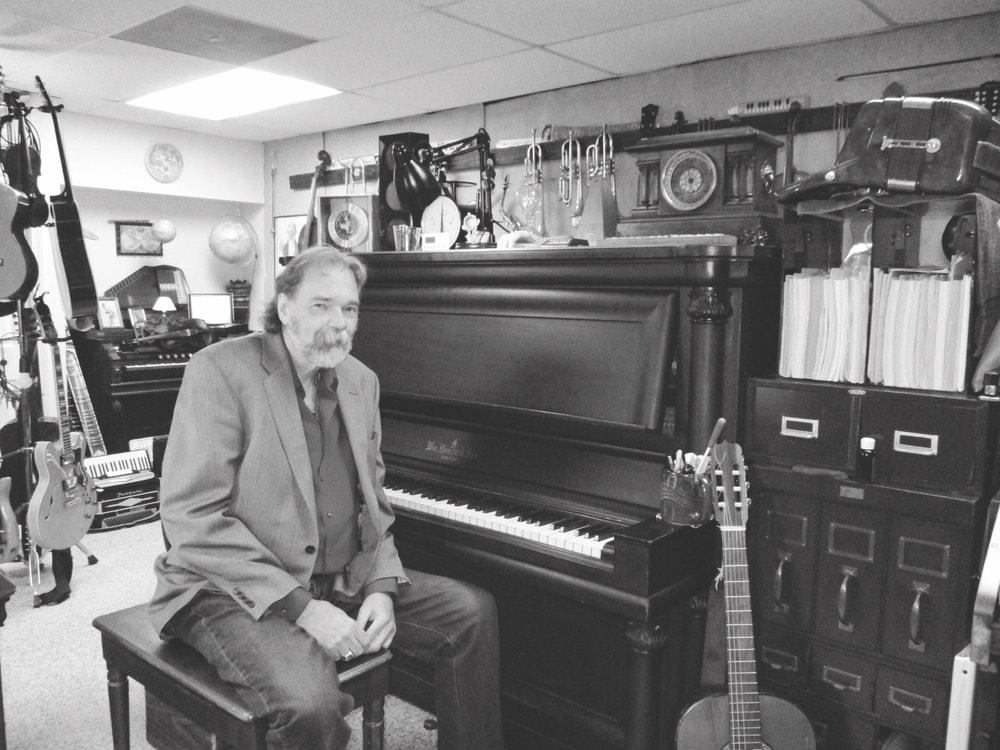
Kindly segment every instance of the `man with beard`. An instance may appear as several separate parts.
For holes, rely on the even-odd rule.
[[[161,485],[161,517],[169,548],[155,563],[157,587],[150,605],[151,619],[163,638],[178,638],[200,651],[254,708],[269,714],[268,747],[310,750],[345,748],[349,732],[344,717],[352,701],[337,688],[335,661],[390,647],[434,666],[440,749],[455,750],[501,749],[498,674],[498,636],[494,601],[487,592],[463,583],[402,568],[389,528],[394,515],[384,493],[378,380],[374,373],[349,354],[358,319],[366,269],[358,259],[329,248],[316,248],[293,258],[275,281],[275,295],[264,316],[265,331],[211,345],[190,358],[177,401],[164,458]]]

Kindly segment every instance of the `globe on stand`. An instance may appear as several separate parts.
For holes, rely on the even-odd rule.
[[[210,232],[208,241],[210,250],[217,258],[228,264],[244,266],[255,260],[257,253],[257,235],[253,228],[246,220],[236,216],[227,216],[224,220],[217,224]]]

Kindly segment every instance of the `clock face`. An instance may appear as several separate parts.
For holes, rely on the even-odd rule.
[[[461,216],[457,205],[449,196],[441,195],[434,199],[422,214],[421,225],[422,231],[425,235],[429,233],[446,233],[448,237],[448,247],[453,246],[457,239],[462,226]]]
[[[329,218],[327,227],[332,243],[337,247],[343,249],[352,249],[363,243],[368,236],[370,224],[368,215],[363,208],[353,203],[344,203],[332,211]]]
[[[713,196],[717,183],[717,173],[715,165],[709,156],[701,151],[692,149],[677,152],[666,160],[661,170],[660,181],[661,193],[670,206],[681,211],[692,211],[704,205]]]

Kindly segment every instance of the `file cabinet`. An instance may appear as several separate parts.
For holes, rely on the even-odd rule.
[[[752,501],[748,540],[759,671],[763,689],[775,692],[800,705],[816,726],[819,743],[828,750],[878,750],[892,731],[904,731],[935,750],[944,746],[952,657],[967,643],[983,525],[988,499],[996,489],[997,405],[961,395],[776,378],[756,378],[748,381],[746,447]],[[878,445],[870,483],[855,479],[855,453],[861,436],[874,436]]]

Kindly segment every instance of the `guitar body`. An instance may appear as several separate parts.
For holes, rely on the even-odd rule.
[[[71,451],[63,451],[60,443],[40,442],[35,445],[34,454],[38,477],[37,485],[28,505],[27,522],[32,542],[44,548],[53,549],[67,549],[79,542],[91,527],[97,506],[95,482],[86,472],[83,465],[84,439],[82,433],[74,432],[70,435]]]
[[[701,699],[686,709],[679,720],[676,736],[676,750],[737,750],[730,747],[729,697],[725,693]],[[815,750],[816,744],[813,729],[805,715],[794,705],[778,697],[766,694],[759,694],[763,743],[760,750]],[[759,750],[749,745],[741,745],[739,750]]]
[[[12,481],[10,477],[0,477],[0,563],[12,562],[20,559],[20,542],[21,538],[20,527],[17,521],[10,499],[10,493]]]
[[[29,222],[30,208],[27,197],[19,191],[4,183],[0,183],[0,267],[2,271],[0,277],[0,303],[7,314],[16,310],[16,304],[9,301],[26,299],[37,282],[39,270],[37,261],[25,238],[24,232]]]

